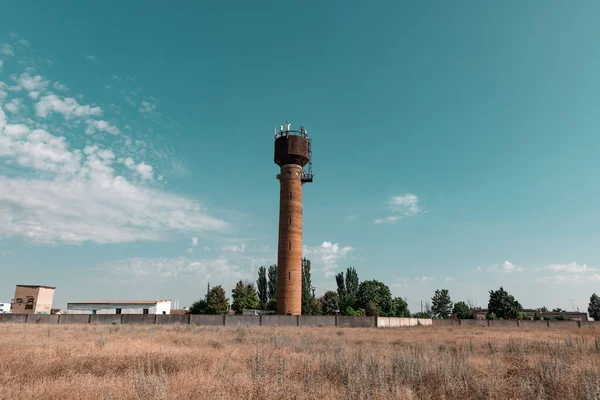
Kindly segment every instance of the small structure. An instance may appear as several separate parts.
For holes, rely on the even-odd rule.
[[[170,314],[171,308],[171,300],[149,300],[131,301],[91,301],[71,302],[67,303],[67,310],[64,311],[65,314]]]
[[[16,314],[50,314],[51,312],[55,287],[39,285],[17,285],[16,288],[14,297],[10,309],[11,313]]]
[[[3,302],[5,303],[0,303],[0,314],[6,314],[11,312],[11,303],[9,302]]]
[[[243,309],[242,311],[242,315],[252,315],[256,316],[261,315],[265,315],[274,314],[274,311],[269,310],[249,309]]]

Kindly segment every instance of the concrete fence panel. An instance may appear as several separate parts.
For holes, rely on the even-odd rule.
[[[390,318],[388,317],[382,317],[378,316],[377,318],[376,316],[376,326],[379,328],[386,328],[390,327]]]
[[[1,322],[14,323],[26,323],[27,321],[27,315],[25,314],[0,314],[0,320]]]
[[[548,321],[544,320],[519,320],[517,324],[521,327],[528,328],[547,328],[548,326]]]
[[[392,328],[399,328],[401,325],[401,318],[395,317],[389,317],[389,327]]]
[[[299,316],[283,315],[262,315],[260,324],[264,326],[298,326],[299,322],[298,320]]]
[[[417,318],[418,325],[425,326],[431,326],[432,324],[432,319],[428,318],[419,318],[418,320]]]
[[[432,321],[432,325],[435,326],[458,326],[461,322],[457,319],[433,319]]]
[[[516,327],[519,325],[518,324],[517,320],[488,320],[489,326],[492,327]]]
[[[549,322],[548,326],[551,328],[578,328],[579,326],[579,322],[577,321],[560,321],[550,320],[547,322]]]
[[[600,328],[600,321],[581,321],[580,325],[581,327],[596,328]]]
[[[406,327],[410,326],[410,322],[411,318],[399,318],[400,326],[402,327]]]
[[[375,317],[359,316],[341,316],[341,315],[337,317],[337,327],[375,327]]]
[[[299,326],[306,326],[321,327],[330,326],[328,327],[336,326],[336,316],[317,316],[303,315],[299,317]]]
[[[13,323],[26,323],[27,321],[27,315],[25,314],[0,314],[0,322]]]
[[[45,314],[30,314],[28,315],[27,316],[27,323],[36,323],[53,324],[57,324],[59,319],[59,315]]]
[[[460,325],[463,326],[488,326],[488,320],[468,319],[461,319],[460,321]]]
[[[78,324],[89,323],[90,321],[91,314],[60,314],[58,323],[61,324]]]
[[[156,323],[156,315],[144,314],[122,314],[122,323],[125,324],[151,325]]]
[[[225,318],[225,325],[232,326],[236,325],[259,326],[260,324],[260,316],[254,316],[234,315],[230,316],[226,315]]]
[[[222,315],[198,314],[190,315],[190,324],[196,325],[211,326],[221,326],[225,325],[224,318],[226,316]]]
[[[90,324],[107,325],[120,325],[122,321],[121,320],[121,315],[119,314],[94,314],[90,316]]]
[[[171,324],[189,324],[190,322],[190,315],[156,315],[156,325]]]

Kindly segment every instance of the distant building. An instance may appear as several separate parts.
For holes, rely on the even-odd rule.
[[[274,314],[274,311],[267,310],[249,309],[243,309],[242,311],[242,315],[263,315]]]
[[[550,311],[546,312],[540,312],[540,315],[543,320],[548,320],[563,319],[577,321],[587,321],[588,317],[587,313],[581,312],[567,312],[569,311],[555,312]],[[477,308],[469,310],[469,317],[475,319],[487,319],[488,309]],[[526,319],[533,319],[536,312],[536,309],[523,309],[521,312]]]
[[[17,285],[16,288],[14,298],[12,302],[10,311],[14,314],[50,314],[51,312],[55,287],[38,285]]]
[[[144,300],[140,301],[91,301],[73,302],[67,303],[67,309],[62,313],[69,314],[170,314],[171,306],[171,300]]]
[[[11,308],[11,304],[10,302],[6,302],[4,303],[0,303],[0,314],[6,313],[10,313]]]

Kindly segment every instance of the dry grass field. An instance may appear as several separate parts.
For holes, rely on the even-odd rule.
[[[600,331],[591,329],[526,329],[466,327],[443,328],[423,327],[378,330],[374,329],[233,327],[48,325],[0,324],[0,399],[386,399],[600,399]]]

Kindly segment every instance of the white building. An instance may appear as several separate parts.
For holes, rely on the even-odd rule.
[[[67,310],[63,313],[68,314],[170,314],[171,304],[171,300],[152,300],[148,301],[91,301],[73,302],[67,303]]]
[[[0,314],[6,313],[10,313],[11,311],[11,303],[9,302],[2,302],[4,303],[0,303]]]

